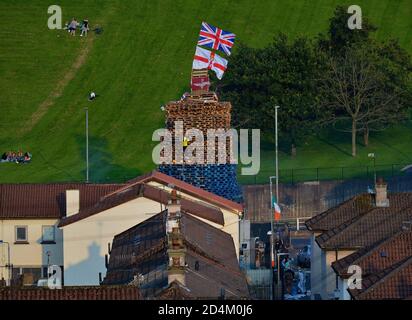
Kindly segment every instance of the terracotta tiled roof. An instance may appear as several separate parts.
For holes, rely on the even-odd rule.
[[[387,207],[376,207],[373,202],[373,195],[365,194],[355,197],[334,208],[330,209],[325,212],[314,217],[306,222],[309,229],[313,231],[324,232],[315,238],[320,247],[324,249],[357,249],[372,245],[389,237],[401,230],[403,222],[412,219],[412,193],[397,193],[388,195],[390,205]]]
[[[183,212],[181,220],[182,230],[187,248],[186,259],[188,266],[185,275],[186,281],[185,286],[190,292],[190,296],[197,298],[218,298],[223,287],[227,297],[244,298],[250,296],[245,277],[240,270],[232,237],[228,234],[209,225],[194,217]],[[118,235],[114,239],[107,272],[104,284],[123,284],[131,282],[135,275],[142,274],[145,279],[141,286],[142,294],[146,297],[153,298],[159,295],[162,290],[168,287],[167,280],[167,266],[168,262],[167,247],[165,243],[166,229],[166,212],[163,212]],[[199,268],[195,268],[196,261]]]
[[[406,299],[412,295],[412,231],[405,230],[406,223],[412,222],[412,193],[397,193],[388,195],[389,207],[375,207],[374,202],[374,195],[365,194],[355,197],[339,206],[331,209],[307,221],[308,228],[313,231],[324,232],[316,237],[316,241],[323,250],[358,250],[351,255],[332,263],[332,267],[338,275],[344,278],[348,277],[348,267],[353,264],[362,268],[362,290],[348,290],[354,299]]]
[[[159,300],[193,300],[196,298],[187,287],[184,286],[179,282],[175,280],[166,288],[160,292],[154,297],[152,298]]]
[[[392,236],[401,230],[404,222],[412,220],[412,206],[402,208],[377,208],[357,217],[352,220],[326,232],[316,237],[316,241],[321,248],[333,250],[337,248],[342,250],[345,249],[358,249],[370,246]]]
[[[350,255],[344,258],[332,263],[332,267],[338,275],[345,278],[349,276],[347,272],[349,266],[354,264],[362,268],[362,275],[366,277],[373,274],[376,274],[412,256],[412,231],[401,231],[392,237],[372,246],[361,249]]]
[[[377,208],[374,204],[374,196],[370,194],[362,194],[354,197],[336,207],[330,209],[306,221],[306,224],[309,230],[323,232],[331,230],[345,224],[349,224],[354,220],[367,213],[379,211],[382,212],[391,212],[400,210],[405,208],[412,207],[412,193],[389,193],[388,198],[391,205],[387,208]]]
[[[412,256],[399,262],[376,274],[371,275],[362,280],[362,290],[351,289],[349,292],[354,300],[395,300],[408,299],[412,294]]]
[[[132,184],[117,190],[109,194],[98,201],[93,206],[80,211],[79,213],[62,219],[58,227],[63,227],[114,207],[140,197],[145,197],[166,205],[170,197],[169,193],[161,189],[142,183],[138,184]],[[223,213],[217,208],[198,202],[193,201],[186,199],[181,199],[182,209],[201,218],[206,219],[221,225],[224,225],[224,220]]]
[[[93,287],[65,287],[60,290],[53,290],[45,288],[11,288],[0,289],[0,300],[141,300],[142,297],[137,287],[131,286],[97,286]]]
[[[47,218],[58,219],[65,215],[65,191],[73,189],[80,190],[80,209],[83,210],[95,204],[102,197],[111,192],[123,186],[122,184],[77,184],[69,183],[67,184],[0,184],[0,219]]]
[[[194,186],[181,180],[175,178],[156,171],[151,172],[151,173],[141,176],[127,182],[128,186],[135,184],[148,182],[153,181],[166,185],[170,184],[174,185],[174,189],[183,192],[200,199],[240,214],[243,210],[243,206],[240,204],[217,195],[200,188]]]
[[[306,225],[310,231],[318,231],[322,232],[330,230],[339,226],[345,223],[349,222],[360,215],[373,209],[372,203],[373,199],[372,195],[368,194],[361,194],[350,199],[337,206],[317,215],[310,219],[306,221]]]

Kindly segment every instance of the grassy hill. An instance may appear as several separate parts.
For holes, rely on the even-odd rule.
[[[84,180],[85,141],[84,137],[85,115],[84,108],[89,106],[90,126],[91,181],[121,180],[154,168],[150,153],[155,143],[150,141],[154,130],[163,126],[164,116],[159,107],[166,102],[178,98],[188,87],[192,60],[200,24],[204,20],[232,31],[238,35],[238,40],[256,47],[265,46],[280,30],[292,36],[301,34],[314,35],[325,30],[335,7],[343,1],[325,0],[260,0],[256,1],[236,0],[203,1],[183,0],[137,0],[133,1],[115,0],[62,0],[63,20],[88,17],[92,26],[101,25],[105,31],[100,35],[90,34],[89,38],[70,37],[64,30],[47,30],[47,8],[51,2],[43,0],[0,1],[0,152],[22,149],[33,153],[34,159],[30,165],[0,164],[0,182],[38,182]],[[411,125],[397,127],[382,134],[372,135],[369,149],[360,147],[358,158],[354,159],[346,152],[350,150],[349,137],[335,136],[326,140],[324,136],[310,138],[298,151],[298,155],[294,160],[281,153],[281,168],[359,165],[369,161],[366,156],[369,151],[382,155],[376,160],[383,163],[412,162]],[[379,28],[378,38],[398,37],[402,45],[412,52],[412,2],[408,0],[365,0],[356,2]],[[262,147],[263,172],[272,167],[273,159],[272,145]],[[87,102],[87,95],[92,89],[101,96],[93,103]]]

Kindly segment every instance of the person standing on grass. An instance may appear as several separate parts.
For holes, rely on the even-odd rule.
[[[81,35],[79,36],[83,36],[83,33],[86,37],[87,35],[87,33],[89,29],[89,22],[87,17],[85,20],[84,18],[81,29]]]
[[[71,35],[75,36],[76,29],[78,25],[78,23],[76,19],[74,18],[72,18],[72,22],[71,20],[69,27],[69,31],[71,34]]]

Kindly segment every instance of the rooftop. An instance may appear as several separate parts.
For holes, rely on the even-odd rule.
[[[131,184],[121,188],[103,197],[92,206],[79,211],[79,213],[70,216],[61,220],[59,227],[63,227],[71,224],[99,213],[122,204],[141,197],[145,197],[158,202],[164,205],[169,201],[169,193],[163,190],[141,182],[142,183]],[[197,201],[186,199],[181,199],[182,209],[201,218],[209,220],[223,226],[224,222],[223,214],[221,210],[217,208]]]
[[[60,219],[66,214],[66,207],[65,194],[66,190],[80,190],[80,209],[83,210],[92,206],[101,198],[107,194],[116,190],[123,186],[123,184],[96,184],[74,183],[58,183],[54,184],[0,184],[0,219],[23,219],[27,218],[34,219],[42,219],[46,218],[55,219]]]
[[[0,300],[141,300],[142,297],[137,287],[131,286],[93,286],[91,287],[64,287],[60,290],[54,290],[46,288],[0,288]]]
[[[220,296],[222,287],[225,291],[227,297],[242,298],[249,296],[246,278],[240,270],[232,237],[228,234],[182,211],[181,225],[187,251],[186,256],[187,268],[185,272],[187,295],[198,298],[216,298]],[[163,290],[168,288],[167,267],[168,262],[166,236],[166,210],[153,217],[118,235],[114,239],[107,272],[104,284],[127,284],[134,280],[136,276],[143,275],[142,282],[140,287],[144,296],[153,298],[159,295]]]
[[[310,231],[323,232],[315,238],[321,248],[329,250],[342,249],[340,250],[348,249],[355,250],[367,247],[392,236],[401,230],[404,222],[412,219],[412,193],[397,193],[388,195],[390,203],[390,207],[377,207],[373,205],[373,196],[369,194],[364,194],[355,197],[345,202],[339,206],[331,209],[307,221],[306,224]]]

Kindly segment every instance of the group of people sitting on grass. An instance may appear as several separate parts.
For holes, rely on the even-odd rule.
[[[80,36],[82,37],[84,34],[86,37],[89,30],[89,22],[87,18],[86,18],[80,23],[74,18],[72,18],[71,22],[66,22],[65,27],[64,29],[68,31],[71,35],[75,36],[77,28],[79,28],[79,29],[81,32]]]
[[[28,152],[23,153],[22,151],[14,152],[15,151],[4,152],[0,160],[1,163],[5,162],[20,163],[28,163],[31,161],[32,157],[32,155]]]

